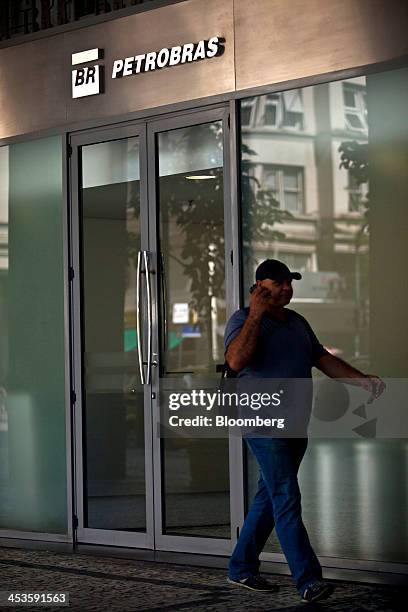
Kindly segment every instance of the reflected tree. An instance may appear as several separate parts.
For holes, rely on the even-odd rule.
[[[180,202],[180,191],[173,192],[166,202],[170,215],[181,229],[184,236],[180,263],[185,274],[191,281],[191,305],[198,313],[200,318],[209,318],[211,307],[211,295],[220,296],[224,294],[225,272],[225,264],[224,219],[222,207],[223,199],[223,168],[217,168],[207,172],[213,175],[212,189],[199,190],[193,200]],[[258,154],[243,143],[242,148],[241,177],[242,211],[241,220],[244,266],[247,267],[255,263],[253,252],[253,244],[258,242],[270,244],[274,241],[284,239],[284,233],[276,229],[276,225],[293,218],[291,213],[281,209],[271,190],[263,189],[253,170],[256,163],[252,159]],[[222,148],[222,132],[218,124],[209,124],[206,129],[212,131],[215,138],[216,146]],[[200,232],[197,232],[197,224],[200,224]],[[186,143],[187,151],[190,145]]]
[[[343,141],[338,148],[340,155],[340,162],[339,167],[348,171],[358,186],[368,183],[369,164],[368,163],[368,143],[359,143],[356,141]],[[369,192],[366,197],[359,200],[363,208],[361,233],[368,232],[369,222]]]
[[[225,289],[224,188],[224,175],[222,167],[215,167],[209,160],[207,169],[203,159],[196,173],[212,176],[211,180],[186,181],[186,173],[174,174],[168,182],[162,176],[157,184],[160,191],[160,246],[164,276],[168,279],[170,258],[176,260],[189,282],[190,306],[196,313],[199,321],[206,328],[207,337],[211,338],[211,317],[214,299],[225,296]],[[281,209],[271,190],[263,188],[254,173],[256,152],[242,143],[241,180],[242,212],[241,219],[244,265],[246,269],[255,264],[254,244],[270,244],[285,237],[275,226],[294,217],[290,212]],[[221,121],[181,131],[171,155],[185,159],[204,142],[222,158],[223,138]],[[131,189],[128,200],[128,215],[138,218],[140,207],[138,187],[134,185]],[[128,232],[128,257],[136,265],[139,238],[136,234]],[[171,244],[170,224],[176,224],[180,238],[179,245]],[[166,303],[169,304],[170,295],[166,295]]]

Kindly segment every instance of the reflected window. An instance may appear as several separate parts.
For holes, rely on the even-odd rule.
[[[282,122],[284,127],[289,127],[303,130],[303,104],[302,93],[300,89],[290,91],[283,92],[282,96],[283,100],[283,120]]]
[[[256,113],[256,106],[257,98],[251,98],[242,101],[241,106],[241,123],[242,127],[251,127],[255,125]]]
[[[366,131],[367,129],[367,116],[366,95],[365,88],[347,83],[343,83],[343,95],[346,127],[351,130]]]
[[[280,94],[271,94],[266,96],[264,110],[263,121],[264,125],[273,127],[277,127],[278,121],[279,110],[281,98]]]
[[[303,130],[304,126],[304,113],[302,93],[299,89],[279,93],[275,93],[266,95],[263,101],[263,125],[270,127],[281,128],[287,128]],[[248,105],[250,100],[246,100]]]
[[[263,189],[271,191],[273,197],[282,209],[295,213],[301,213],[303,210],[303,172],[302,168],[283,166],[267,166],[263,168]]]
[[[348,195],[348,211],[354,213],[362,212],[364,209],[364,203],[366,202],[367,190],[367,185],[359,181],[357,177],[353,173],[349,171],[348,174],[348,183],[347,187]]]
[[[302,272],[306,270],[311,270],[312,266],[312,258],[310,254],[304,253],[279,252],[276,255],[277,258],[285,261],[286,265],[292,270],[296,270]]]

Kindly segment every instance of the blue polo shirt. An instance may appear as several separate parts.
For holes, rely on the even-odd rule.
[[[263,315],[255,354],[252,360],[237,376],[241,377],[272,378],[310,378],[312,368],[320,357],[329,353],[318,340],[311,327],[304,317],[292,310],[285,308],[286,320],[282,321],[274,318],[267,313]],[[230,342],[238,335],[249,313],[248,307],[236,311],[229,320],[226,326],[224,337],[224,346],[226,351]]]

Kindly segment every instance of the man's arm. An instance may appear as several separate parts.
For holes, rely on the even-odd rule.
[[[253,357],[256,349],[259,333],[262,316],[258,316],[254,315],[250,312],[240,332],[230,343],[226,352],[225,357],[231,369],[237,372],[241,371],[245,367],[249,364]]]
[[[225,354],[225,358],[230,368],[238,373],[249,364],[253,358],[256,350],[263,313],[267,310],[270,297],[269,291],[266,288],[260,287],[253,291],[251,295],[250,308],[248,316],[240,332],[229,344]]]
[[[336,356],[326,353],[316,360],[316,367],[329,377],[337,379],[349,379],[350,384],[355,384],[362,387],[372,394],[372,399],[379,397],[385,388],[385,384],[378,376],[367,374],[365,374],[352,366],[348,363]],[[353,383],[353,378],[356,381]]]
[[[357,379],[364,378],[365,374],[360,371],[341,359],[329,353],[326,353],[319,358],[316,363],[316,367],[329,377],[334,378],[347,378],[351,379],[355,378]]]

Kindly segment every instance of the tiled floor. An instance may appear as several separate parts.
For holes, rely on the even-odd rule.
[[[281,586],[279,593],[275,595],[253,593],[227,584],[224,570],[79,554],[4,548],[0,548],[0,591],[28,591],[69,592],[70,602],[68,610],[101,612],[113,610],[128,611],[206,611],[264,611],[268,610],[292,612],[296,610],[349,612],[402,612],[407,610],[408,590],[403,587],[337,582],[335,594],[324,603],[308,605],[301,602],[290,577],[284,576],[267,576],[270,580],[278,582]],[[1,612],[14,608],[0,607]],[[35,609],[19,606],[19,610]],[[42,610],[55,608],[40,606]]]

